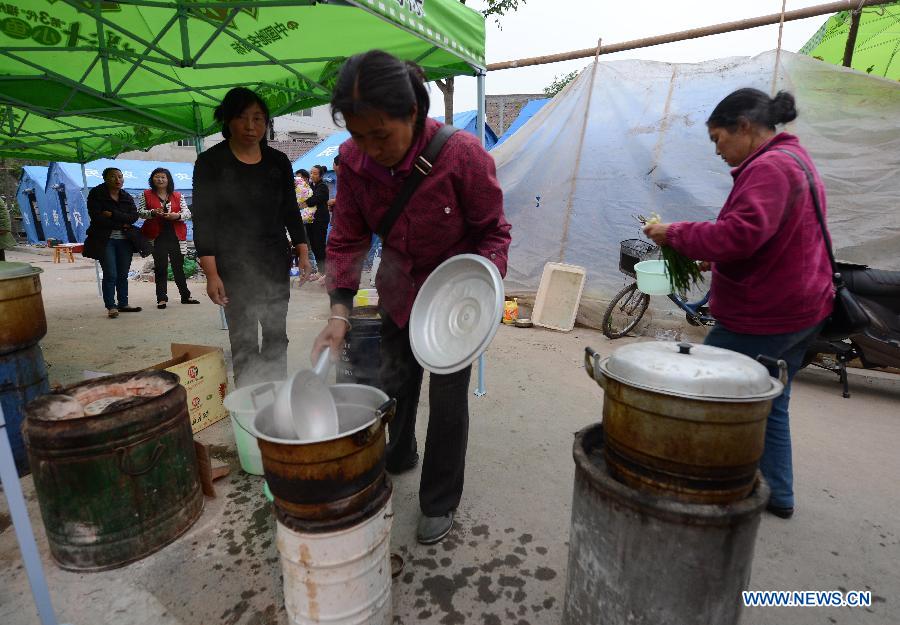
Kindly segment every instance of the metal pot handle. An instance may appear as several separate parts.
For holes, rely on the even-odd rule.
[[[376,418],[380,419],[383,425],[389,424],[395,416],[397,404],[397,400],[395,398],[391,398],[378,407],[375,412]]]
[[[599,364],[600,356],[592,347],[585,347],[584,367],[589,377],[594,380],[605,390],[605,385],[606,379],[600,370]]]
[[[381,426],[386,427],[395,415],[397,403],[397,399],[391,398],[379,406],[375,411],[375,418],[381,422]],[[353,442],[359,446],[363,446],[369,443],[377,430],[377,426],[373,425],[352,435]]]
[[[788,366],[785,360],[781,359],[778,359],[763,355],[757,355],[756,360],[768,368],[777,368],[779,371],[779,380],[783,386],[786,386],[788,381]]]
[[[142,475],[147,473],[153,469],[159,461],[162,455],[165,450],[165,446],[162,442],[158,442],[151,455],[150,460],[145,468],[141,469],[135,469],[131,467],[128,454],[130,450],[137,446],[125,447],[119,447],[115,449],[118,460],[117,462],[119,470],[130,476],[134,477]]]

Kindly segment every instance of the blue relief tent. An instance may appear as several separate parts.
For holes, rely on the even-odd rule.
[[[519,114],[513,122],[497,140],[495,148],[503,143],[513,134],[527,122],[550,101],[550,98],[542,98],[528,101],[524,107],[520,110]]]
[[[350,138],[349,132],[343,131],[331,135],[304,155],[294,161],[293,166],[294,171],[301,169],[309,170],[315,165],[323,165],[329,168],[329,172],[325,176],[325,181],[332,185],[335,179],[331,170],[334,158],[338,153],[341,144]],[[477,136],[477,110],[454,113],[454,125],[458,128]],[[485,146],[489,151],[497,142],[497,137],[494,131],[485,123]],[[434,118],[443,123],[443,116]]]
[[[46,240],[43,221],[44,207],[46,203],[45,192],[45,185],[49,167],[37,166],[24,166],[16,191],[16,198],[22,218],[22,222],[29,243],[38,243]]]
[[[86,163],[83,176],[80,164],[57,162],[51,164],[47,175],[46,190],[48,221],[54,224],[54,233],[47,235],[68,242],[83,242],[89,222],[86,200],[89,190],[102,183],[102,171],[108,167],[115,167],[121,170],[125,179],[124,189],[136,198],[148,185],[150,174],[156,167],[163,167],[171,171],[176,190],[182,193],[189,206],[192,202],[193,163],[185,163],[133,160],[102,159]],[[188,221],[188,239],[192,241],[192,222]],[[83,183],[86,177],[87,186]]]

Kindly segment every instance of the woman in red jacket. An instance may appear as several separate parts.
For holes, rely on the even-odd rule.
[[[824,215],[826,200],[824,186],[808,153],[793,134],[776,132],[776,126],[797,118],[794,97],[781,91],[774,99],[755,89],[738,89],[719,103],[706,123],[717,154],[733,168],[734,187],[715,222],[684,222],[646,226],[645,233],[659,245],[668,245],[685,255],[712,266],[710,310],[718,322],[706,338],[706,344],[730,349],[754,357],[761,354],[786,360],[790,376],[783,395],[775,400],[768,418],[764,453],[759,466],[772,491],[768,510],[781,518],[791,518],[794,508],[791,441],[788,410],[791,378],[800,369],[806,349],[832,311],[833,293],[831,267],[812,196],[815,192]],[[805,169],[814,177],[814,189],[810,189]]]
[[[473,135],[458,131],[448,139],[428,176],[423,180],[383,241],[383,258],[376,279],[382,311],[382,387],[398,401],[396,416],[390,425],[390,442],[386,458],[387,471],[397,473],[412,469],[418,463],[415,423],[423,372],[410,350],[408,325],[412,304],[421,285],[441,262],[460,253],[475,253],[490,259],[505,275],[511,228],[503,215],[503,195],[496,178],[494,161]],[[340,169],[332,229],[327,246],[327,286],[331,299],[331,319],[315,341],[314,358],[327,345],[337,354],[348,328],[353,296],[359,287],[362,263],[370,248],[371,239],[414,166],[414,162],[443,124],[427,117],[429,98],[421,69],[379,50],[351,57],[341,70],[332,99],[332,113],[343,120],[352,137],[340,147]],[[462,495],[469,419],[467,400],[471,366],[454,374],[429,376],[429,418],[419,496],[421,512],[417,537],[422,544],[437,543],[449,533]]]
[[[142,234],[147,238],[154,241],[153,250],[154,269],[158,309],[165,309],[167,305],[167,269],[171,258],[173,276],[181,297],[181,304],[200,304],[192,298],[186,282],[183,267],[183,257],[180,246],[182,241],[186,240],[187,228],[185,222],[191,218],[191,214],[182,195],[174,189],[174,183],[170,171],[164,168],[155,168],[149,177],[149,187],[138,197],[138,213],[146,220],[141,229]]]

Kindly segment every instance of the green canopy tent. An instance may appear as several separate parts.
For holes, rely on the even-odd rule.
[[[219,131],[211,114],[229,88],[246,85],[262,94],[274,116],[325,103],[345,58],[376,47],[421,64],[430,80],[456,75],[484,75],[484,17],[456,0],[257,0],[123,0],[117,3],[99,0],[12,0],[0,4],[0,155],[83,162],[179,139],[201,137]],[[483,103],[483,79],[478,82]]]
[[[833,15],[801,49],[800,53],[805,54],[836,65],[843,65],[848,39],[854,37],[851,68],[873,75],[900,81],[900,1],[881,5],[863,8],[859,14],[857,33],[851,35],[854,11],[843,11]]]

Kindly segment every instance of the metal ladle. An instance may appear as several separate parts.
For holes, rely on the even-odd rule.
[[[280,436],[300,440],[319,440],[336,436],[339,431],[339,422],[336,406],[326,381],[326,377],[331,367],[330,348],[326,347],[321,353],[314,368],[301,370],[288,379],[279,391],[273,405],[273,416],[274,424]]]

